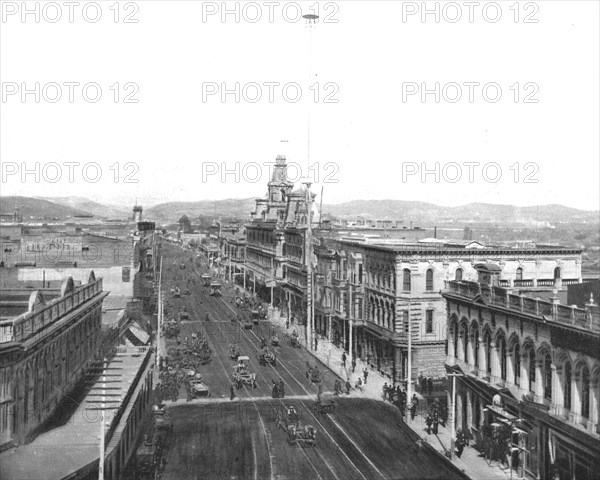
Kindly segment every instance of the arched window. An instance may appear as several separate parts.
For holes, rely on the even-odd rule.
[[[433,269],[428,269],[426,272],[426,290],[428,291],[432,291],[433,289]]]
[[[454,348],[454,352],[455,358],[458,358],[458,324],[455,323],[453,327],[453,336]]]
[[[528,354],[529,379],[528,390],[533,392],[533,388],[536,378],[535,352],[533,348],[530,348]]]
[[[545,353],[543,361],[544,373],[544,398],[551,400],[552,398],[552,377],[551,358],[549,353]]]
[[[561,278],[561,271],[560,267],[556,267],[554,270],[554,279],[556,280]]]
[[[583,366],[581,373],[581,415],[586,418],[590,418],[590,403],[589,399],[590,395],[590,378],[589,371],[587,366]]]
[[[468,363],[468,345],[469,339],[468,330],[468,326],[465,324],[463,327],[462,336],[463,341],[463,345],[464,361]]]
[[[517,341],[514,346],[513,353],[513,359],[514,381],[514,385],[520,385],[520,378],[521,362],[520,347]]]
[[[498,352],[500,356],[501,379],[506,380],[506,368],[507,364],[506,345],[506,341],[504,337],[501,337],[498,341]]]
[[[403,272],[403,290],[406,291],[410,291],[411,289],[411,273],[409,269],[404,269]]]
[[[479,350],[480,346],[479,339],[479,334],[478,327],[479,326],[475,325],[472,332],[473,336],[474,356],[474,363],[476,368],[479,368]]]
[[[462,281],[463,275],[463,270],[460,268],[458,268],[455,272],[455,281]]]
[[[564,366],[564,383],[563,387],[564,389],[564,407],[571,410],[571,385],[572,377],[571,364],[567,361]]]
[[[484,337],[485,347],[486,360],[487,376],[491,377],[492,366],[491,365],[491,336],[489,332],[490,331],[486,332]]]
[[[519,281],[523,280],[523,268],[519,267],[516,271],[516,280]]]

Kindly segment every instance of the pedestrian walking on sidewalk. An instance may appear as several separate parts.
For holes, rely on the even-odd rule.
[[[235,397],[235,389],[233,383],[231,383],[230,386],[230,400],[233,400]]]
[[[353,356],[352,363],[352,373],[356,372],[355,371],[356,365],[356,360]]]
[[[439,399],[435,398],[434,402],[431,405],[429,410],[430,416],[432,420],[433,429],[433,433],[437,435],[438,431],[439,417],[440,408]]]
[[[365,386],[367,383],[368,371],[366,367],[365,367],[363,372],[364,380],[364,381]]]
[[[427,382],[428,390],[428,394],[431,395],[432,395],[433,387],[433,381],[432,377],[428,377]]]
[[[341,357],[342,359],[342,365],[345,369],[346,367],[346,356],[345,352],[343,352]]]
[[[386,399],[388,392],[388,386],[387,382],[385,382],[382,389],[383,393],[383,401],[386,401]]]
[[[410,409],[411,413],[411,420],[414,420],[417,411],[418,405],[419,402],[417,397],[416,394],[413,394],[412,401]]]
[[[351,385],[349,380],[346,380],[345,386],[346,388],[346,392],[348,396],[350,393]]]

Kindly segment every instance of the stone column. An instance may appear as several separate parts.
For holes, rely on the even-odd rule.
[[[573,421],[578,424],[582,423],[581,422],[581,393],[579,387],[581,376],[580,371],[576,371],[571,376],[571,411],[573,415]]]
[[[543,367],[543,362],[540,360],[535,360],[535,366],[536,378],[534,386],[535,400],[540,403],[543,402],[544,396],[544,383],[542,365]]]
[[[512,352],[507,352],[506,371],[506,382],[512,384],[514,384],[515,377],[514,376],[515,359],[514,355],[514,351]]]
[[[472,334],[467,336],[469,342],[467,346],[467,359],[465,359],[469,365],[469,367],[475,368],[475,354],[474,350],[475,338]]]
[[[552,374],[552,403],[554,414],[562,416],[563,412],[564,403],[563,392],[563,388],[560,375],[561,369],[553,363],[551,364]]]
[[[529,393],[529,358],[526,352],[521,355],[520,370],[520,388],[523,393]]]
[[[469,428],[473,426],[473,417],[474,419],[472,408],[473,408],[472,393],[470,389],[466,389],[467,415],[466,424],[468,428]]]
[[[461,329],[457,326],[458,330],[458,340],[457,347],[458,351],[456,356],[459,360],[463,361],[467,361],[468,360],[464,358],[464,339],[461,333]]]
[[[597,379],[592,379],[590,383],[590,396],[589,400],[590,404],[590,411],[589,415],[588,432],[597,432],[599,420],[599,406],[598,402],[599,386]]]
[[[491,350],[491,377],[490,382],[494,384],[498,383],[500,379],[501,373],[499,355],[496,344],[492,340],[489,347]]]
[[[486,374],[487,372],[487,368],[485,350],[485,345],[483,341],[483,338],[479,337],[478,342],[479,340],[479,348],[477,354],[479,357],[479,375],[478,373],[479,378],[483,378]]]
[[[448,363],[452,365],[455,363],[455,357],[454,340],[453,333],[449,328],[448,330],[447,338],[448,342]]]

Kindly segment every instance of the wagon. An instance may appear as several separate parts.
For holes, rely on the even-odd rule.
[[[320,414],[331,414],[335,413],[336,405],[333,399],[329,398],[322,398],[317,400],[314,405],[314,409],[315,413]]]
[[[202,278],[202,285],[208,287],[210,286],[211,282],[211,276],[207,274],[203,274],[201,278]]]
[[[265,347],[257,356],[257,358],[261,366],[271,365],[275,367],[276,365],[276,358],[275,354],[274,354],[267,349]]]
[[[173,423],[171,418],[168,414],[163,406],[159,406],[155,405],[153,408],[153,418],[155,427],[157,431],[173,431]]]
[[[277,427],[285,431],[291,426],[299,426],[299,416],[297,410],[295,406],[280,406],[276,412],[275,419],[275,423]]]
[[[228,355],[230,359],[237,360],[240,355],[240,352],[238,347],[237,346],[237,345],[230,344],[228,348]]]
[[[279,338],[275,333],[271,338],[271,346],[275,346],[273,347],[279,346],[280,340],[279,342]]]
[[[248,372],[247,362],[249,362],[249,356],[238,356],[238,364],[234,368],[233,377],[233,381],[237,388],[240,389],[244,386],[250,386],[253,388],[257,388],[256,381],[256,374]]]
[[[212,282],[210,285],[210,291],[209,295],[212,296],[219,297],[222,295],[221,290],[221,284],[217,282]]]
[[[203,383],[201,379],[194,379],[189,381],[190,393],[191,398],[206,397],[210,396],[209,390],[207,386]]]
[[[316,443],[316,430],[313,426],[309,425],[303,426],[296,426],[292,425],[288,427],[287,432],[288,444],[295,446],[299,446],[303,448],[310,447],[315,447]]]
[[[243,328],[247,330],[252,330],[253,328],[253,323],[250,321],[246,319],[243,324]]]

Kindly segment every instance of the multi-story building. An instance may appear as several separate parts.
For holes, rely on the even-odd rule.
[[[0,333],[0,446],[6,447],[26,441],[51,414],[59,402],[70,392],[96,353],[100,336],[102,309],[102,303],[108,292],[102,292],[102,279],[96,279],[93,270],[86,284],[76,287],[71,276],[64,280],[60,291],[38,290],[30,292],[24,297],[23,291],[7,290],[2,291]]]
[[[476,279],[479,264],[494,263],[499,271],[501,285],[518,286],[537,291],[581,282],[581,250],[555,247],[526,249],[502,247],[486,247],[476,242],[461,244],[415,242],[406,243],[378,238],[333,235],[321,240],[321,245],[316,247],[317,263],[315,297],[315,328],[319,334],[329,338],[349,352],[362,358],[395,381],[406,379],[408,359],[408,333],[410,327],[412,350],[412,378],[419,376],[445,377],[444,361],[446,353],[446,307],[441,292],[447,280]]]
[[[277,156],[272,178],[268,185],[267,197],[256,200],[256,208],[251,214],[252,219],[246,226],[245,267],[247,284],[251,283],[253,290],[266,300],[272,298],[274,306],[280,306],[283,313],[293,322],[305,325],[307,312],[306,304],[307,272],[305,254],[308,223],[314,221],[314,212],[308,217],[308,195],[307,190],[300,188],[293,190],[293,183],[287,179],[287,165],[285,156]],[[311,203],[317,195],[311,194]]]
[[[530,478],[596,480],[600,471],[599,387],[600,375],[600,318],[598,305],[591,301],[583,308],[560,304],[557,294],[547,301],[497,286],[501,270],[489,264],[481,272],[480,282],[449,281],[443,295],[447,301],[448,333],[448,352],[446,366],[449,373],[456,374],[456,427],[470,430],[474,436],[476,445],[487,457],[505,461],[521,475]]]

